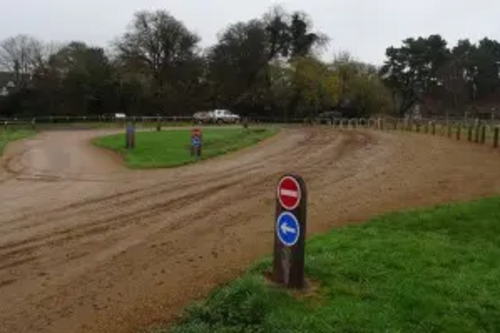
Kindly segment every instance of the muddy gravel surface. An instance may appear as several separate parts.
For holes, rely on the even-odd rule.
[[[107,131],[67,131],[45,132],[32,139],[10,145],[2,159],[0,174],[0,333],[53,332],[136,332],[144,327],[173,320],[191,300],[202,297],[213,287],[237,277],[255,260],[272,251],[275,184],[284,172],[297,172],[306,179],[309,191],[309,234],[326,231],[333,227],[360,222],[375,215],[400,209],[475,198],[500,193],[500,153],[491,148],[418,134],[358,131],[339,131],[311,127],[285,129],[276,136],[251,148],[191,166],[165,170],[133,171],[124,169],[118,156],[90,145],[89,140]]]

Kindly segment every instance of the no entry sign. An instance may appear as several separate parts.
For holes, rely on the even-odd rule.
[[[278,185],[277,190],[278,191],[277,196],[282,207],[285,209],[290,211],[296,209],[299,204],[301,200],[302,193],[301,192],[301,188],[298,182],[295,178],[290,176],[287,176],[282,178]]]
[[[198,128],[193,128],[191,134],[192,137],[198,136],[196,137],[201,137],[202,134],[200,129]]]

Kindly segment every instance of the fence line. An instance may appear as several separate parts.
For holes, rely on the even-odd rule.
[[[458,141],[466,141],[484,145],[487,144],[495,148],[499,148],[500,123],[493,120],[477,120],[469,121],[445,119],[421,119],[417,120],[397,118],[390,118],[377,118],[342,119],[332,122],[332,127],[337,128],[349,128],[354,129],[358,127],[367,128],[383,131],[400,131],[418,133],[437,136],[441,136]]]
[[[371,117],[369,118],[332,118],[326,120],[326,125],[335,128],[368,128],[385,131],[402,131],[444,136],[456,140],[463,140],[480,144],[490,144],[494,147],[499,147],[499,131],[500,121],[492,119],[488,120],[455,118],[424,118],[418,119],[387,117]],[[65,117],[52,117],[19,118],[0,118],[0,128],[6,130],[19,128],[44,129],[56,128],[59,126],[80,125],[84,126],[99,123],[99,126],[122,127],[128,122],[132,122],[139,126],[160,126],[170,124],[174,125],[179,124],[193,123],[193,118],[186,116],[136,116],[117,119],[117,118],[99,116]],[[278,124],[291,125],[296,124],[307,125],[325,124],[325,119],[313,120],[306,118],[262,117],[247,117],[247,123],[255,125]]]

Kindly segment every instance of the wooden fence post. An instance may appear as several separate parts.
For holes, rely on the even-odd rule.
[[[436,133],[436,128],[434,120],[431,125],[432,131],[432,135],[435,135]]]
[[[469,125],[468,128],[468,141],[471,142],[472,140],[472,135],[473,129],[471,125]]]
[[[494,131],[493,146],[495,148],[499,147],[498,146],[499,134],[499,127],[495,127]]]
[[[448,122],[447,127],[447,137],[450,138],[451,138],[451,135],[452,133],[450,124]]]
[[[474,141],[475,143],[479,143],[480,129],[479,125],[476,125],[475,128],[475,136]]]
[[[456,138],[458,140],[460,140],[461,134],[461,124],[459,124],[457,125]]]
[[[481,126],[481,136],[480,140],[481,142],[479,143],[484,144],[485,144],[486,138],[486,126],[482,125],[484,126]]]

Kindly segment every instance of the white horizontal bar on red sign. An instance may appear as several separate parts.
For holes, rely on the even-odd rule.
[[[290,197],[297,198],[298,196],[298,192],[296,191],[284,189],[281,189],[280,192],[281,195]]]

